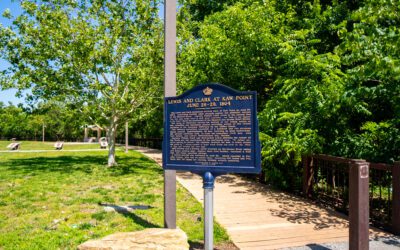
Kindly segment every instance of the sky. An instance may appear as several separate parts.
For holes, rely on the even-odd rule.
[[[8,26],[11,24],[8,19],[2,17],[2,14],[6,9],[10,9],[12,15],[14,16],[18,16],[22,11],[19,5],[18,0],[0,0],[0,24],[4,26]],[[16,105],[19,103],[25,103],[24,98],[19,98],[15,96],[16,92],[18,92],[14,89],[8,89],[10,90],[5,90],[1,91],[0,89],[0,101],[6,104],[9,102],[14,103],[12,104]],[[0,71],[1,71],[7,68],[8,64],[7,62],[1,59],[0,60]],[[163,4],[160,8],[159,12],[159,16],[163,19],[164,15],[163,11]]]

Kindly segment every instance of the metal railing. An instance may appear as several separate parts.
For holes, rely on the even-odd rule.
[[[312,156],[303,158],[303,166],[304,170],[303,179],[303,192],[306,197],[316,200],[322,204],[333,208],[346,214],[349,214],[349,172],[351,164],[355,162],[364,162],[369,165],[369,206],[370,222],[375,226],[400,235],[400,162],[394,164],[372,163],[361,160],[350,159],[325,155],[314,155]]]
[[[392,173],[393,165],[378,163],[370,163],[370,175],[369,188],[370,210],[370,214],[371,220],[373,224],[379,227],[388,229],[391,225],[392,207],[393,188],[392,177]]]
[[[129,145],[134,146],[138,146],[151,148],[156,149],[162,149],[162,138],[129,138],[128,143],[129,141]],[[117,142],[121,144],[125,144],[125,138],[119,138],[121,139],[117,139]]]

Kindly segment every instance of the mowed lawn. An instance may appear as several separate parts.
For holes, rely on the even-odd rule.
[[[81,243],[90,239],[99,238],[115,232],[135,231],[151,227],[163,227],[163,184],[162,169],[152,161],[139,153],[131,151],[127,154],[119,150],[117,155],[118,167],[106,168],[107,151],[96,151],[74,152],[53,151],[34,153],[0,153],[0,249],[75,249]],[[203,238],[202,207],[185,189],[178,185],[177,192],[177,225],[188,234],[189,241],[193,243],[201,242]],[[139,209],[129,213],[104,212],[104,204],[138,206],[150,206],[150,209]],[[215,224],[215,242],[223,244],[229,241],[228,236],[223,228]]]

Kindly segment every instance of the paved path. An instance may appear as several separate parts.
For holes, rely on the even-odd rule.
[[[277,249],[306,246],[300,249],[331,249],[322,245],[322,243],[329,243],[334,246],[336,241],[341,248],[331,248],[333,249],[346,249],[348,238],[348,221],[341,214],[325,209],[314,204],[309,201],[290,194],[275,190],[267,186],[256,183],[235,175],[226,175],[216,178],[214,205],[215,218],[228,232],[233,242],[241,249]],[[182,186],[192,193],[197,200],[203,201],[202,181],[200,177],[187,172],[177,172],[177,179]],[[376,230],[371,231],[371,239],[379,238],[387,241],[388,249],[392,247],[400,247],[400,241],[393,241],[393,236]],[[130,147],[153,159],[161,165],[161,151],[137,147]],[[371,249],[382,249],[381,245],[376,248],[371,245]]]

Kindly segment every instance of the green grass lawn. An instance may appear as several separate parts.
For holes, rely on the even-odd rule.
[[[47,142],[27,141],[17,141],[21,143],[21,150],[55,150],[54,146],[55,142]],[[100,147],[98,143],[77,144],[71,143],[64,143],[63,150],[87,149],[100,149]],[[0,151],[7,150],[8,150],[7,146],[11,143],[13,142],[9,141],[0,141]]]
[[[25,153],[0,153],[0,249],[76,249],[77,245],[89,239],[98,238],[115,232],[134,231],[150,227],[163,227],[163,184],[162,169],[152,161],[139,153],[131,151],[127,154],[119,151],[117,155],[118,167],[106,168],[107,151],[73,152],[53,151],[55,152]],[[202,215],[202,206],[185,189],[178,185],[177,192],[177,225],[187,233],[190,241],[194,244],[203,240],[203,224],[199,219]],[[146,210],[136,210],[132,213],[124,214],[113,212],[104,212],[104,203],[118,205],[147,205],[151,207]],[[229,242],[228,236],[223,228],[215,224],[215,242],[222,244]],[[45,146],[33,143],[32,147],[41,148]]]

